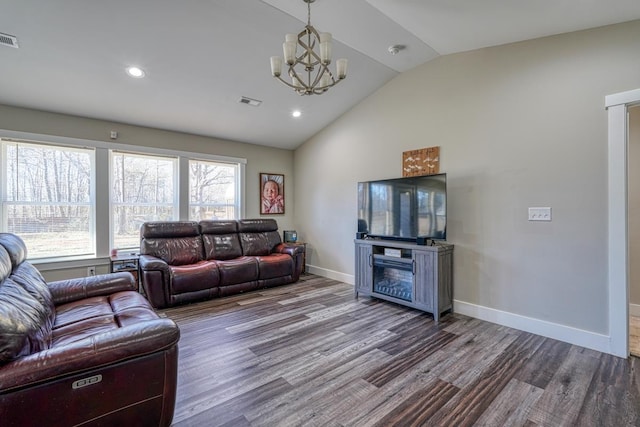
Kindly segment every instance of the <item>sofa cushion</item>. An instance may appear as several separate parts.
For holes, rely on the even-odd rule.
[[[0,283],[0,363],[6,362],[10,360],[49,348],[50,343],[49,314],[43,305],[27,292],[24,288],[9,278]]]
[[[11,278],[13,280],[22,287],[46,309],[47,313],[47,321],[49,330],[55,319],[55,306],[53,296],[49,287],[39,271],[31,264],[24,262],[14,268]]]
[[[255,257],[240,257],[235,259],[217,261],[218,266],[220,273],[220,287],[254,281],[258,280],[258,263]]]
[[[12,271],[12,264],[10,255],[4,247],[0,245],[0,283],[11,275]]]
[[[205,259],[210,260],[226,260],[236,258],[242,256],[242,250],[237,232],[237,221],[201,221],[200,224],[204,247]]]
[[[157,315],[149,306],[143,296],[136,292],[123,291],[106,296],[92,297],[57,306],[58,314],[53,329],[52,347],[67,345],[98,334],[105,333],[124,327],[136,324],[143,321],[157,319]]]
[[[267,255],[271,253],[273,248],[278,244],[273,242],[266,233],[240,233],[239,237],[242,247],[243,255],[248,256],[254,256]]]
[[[267,256],[260,256],[256,257],[259,269],[259,279],[268,279],[285,276],[293,275],[295,267],[294,259],[289,254],[272,254]]]
[[[277,244],[281,243],[276,220],[271,219],[247,219],[238,221],[239,238],[242,247],[243,255],[248,256],[254,256],[267,255],[271,253]]]
[[[140,253],[145,254],[152,255],[159,258],[172,265],[183,265],[196,263],[204,259],[204,251],[198,223],[191,221],[176,221],[174,222],[148,222],[143,224],[140,229],[141,237],[141,244]]]
[[[237,225],[237,221],[233,220],[203,220],[199,222],[201,234],[224,234],[237,233],[238,230]]]
[[[9,233],[0,233],[0,244],[5,250],[9,258],[10,269],[7,273],[5,265],[4,271],[5,276],[1,277],[2,280],[7,277],[6,275],[10,274],[17,266],[27,259],[27,249],[25,243],[16,235]]]
[[[196,291],[216,287],[219,285],[220,279],[217,263],[214,261],[201,261],[197,263],[189,265],[169,266],[171,273],[172,280],[170,281],[171,291],[172,294],[177,294]]]
[[[30,263],[25,263],[27,252],[23,241],[16,236],[8,233],[0,233],[0,364],[32,353],[48,349],[51,344],[51,331],[55,316],[55,310],[51,293],[46,283],[38,271]]]
[[[58,329],[82,322],[92,318],[99,318],[113,315],[113,310],[107,298],[103,296],[96,296],[82,299],[57,306],[57,314],[53,329]]]
[[[0,282],[5,278],[10,276],[17,284],[21,286],[33,297],[37,300],[48,310],[51,323],[55,317],[55,311],[53,299],[51,292],[40,272],[32,265],[24,262],[27,258],[27,249],[25,244],[18,236],[8,233],[0,233],[0,247],[9,258],[0,255],[0,273]]]
[[[54,329],[53,336],[53,347],[60,346],[64,346],[102,333],[106,333],[117,329],[118,325],[115,318],[111,315],[102,315],[104,316],[91,317],[68,324]]]
[[[237,221],[238,232],[244,233],[248,232],[252,233],[256,233],[274,231],[278,231],[278,226],[276,220],[272,219],[242,219]]]
[[[228,260],[242,256],[242,250],[239,239],[237,234],[231,234],[217,235],[205,234],[202,236],[203,240],[205,255],[205,259],[210,260]]]

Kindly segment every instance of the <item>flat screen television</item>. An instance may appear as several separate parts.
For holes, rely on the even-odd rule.
[[[358,235],[374,238],[411,241],[438,240],[446,240],[446,174],[431,175],[362,182],[358,182]]]

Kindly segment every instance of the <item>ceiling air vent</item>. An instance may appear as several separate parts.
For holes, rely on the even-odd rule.
[[[0,33],[0,45],[2,45],[15,48],[19,48],[18,44],[17,37],[8,34]]]
[[[260,105],[262,102],[262,101],[242,96],[239,101],[241,103],[249,105],[256,107]]]

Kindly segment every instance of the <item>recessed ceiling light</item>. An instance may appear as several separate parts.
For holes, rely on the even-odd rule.
[[[141,68],[133,66],[132,67],[128,67],[126,70],[128,74],[132,77],[137,78],[141,78],[145,76],[145,73]]]
[[[292,116],[295,118],[297,118],[301,116],[301,111],[297,110],[295,110],[292,112]]]

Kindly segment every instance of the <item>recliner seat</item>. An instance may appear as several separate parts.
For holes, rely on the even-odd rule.
[[[0,424],[8,426],[51,425],[142,425],[167,426],[172,423],[175,401],[179,329],[173,321],[159,317],[143,296],[137,292],[137,286],[131,273],[118,273],[46,283],[36,268],[27,261],[27,248],[18,236],[0,232]]]

